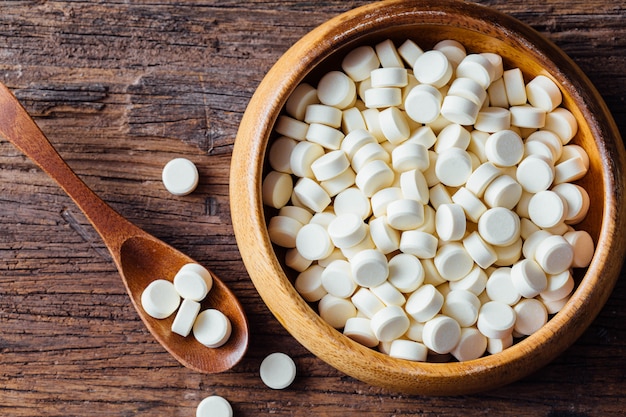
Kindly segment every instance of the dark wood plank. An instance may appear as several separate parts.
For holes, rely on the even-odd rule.
[[[578,342],[554,362],[528,378],[493,392],[454,398],[420,397],[388,392],[349,378],[312,356],[289,335],[269,313],[248,278],[233,237],[228,204],[229,159],[238,123],[254,90],[272,64],[296,40],[323,21],[367,1],[230,1],[180,2],[157,0],[134,2],[13,1],[3,3],[0,15],[0,69],[3,82],[13,89],[70,165],[98,194],[135,223],[207,265],[234,288],[249,314],[252,332],[249,354],[232,372],[210,376],[196,374],[179,366],[148,334],[134,312],[104,245],[74,204],[45,175],[4,140],[0,146],[0,414],[8,416],[77,416],[194,415],[199,400],[214,393],[228,398],[238,416],[275,415],[284,416],[343,415],[402,416],[414,415],[589,416],[621,415],[626,407],[626,309],[626,280],[620,281],[599,317]],[[491,0],[480,2],[517,17],[537,29],[566,51],[598,87],[626,138],[626,5],[625,1]],[[198,164],[202,180],[196,193],[182,198],[171,197],[160,184],[161,167],[174,156],[186,156]],[[289,389],[278,392],[264,387],[257,374],[262,357],[274,351],[285,351],[295,358],[300,375]]]

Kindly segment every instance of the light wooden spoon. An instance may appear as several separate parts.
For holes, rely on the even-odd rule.
[[[127,291],[139,315],[153,336],[183,365],[193,370],[205,373],[216,373],[228,370],[240,361],[248,347],[248,323],[243,309],[236,297],[223,282],[213,275],[213,287],[202,304],[202,309],[213,308],[220,310],[231,320],[232,333],[228,342],[220,348],[213,349],[203,346],[191,335],[183,337],[170,331],[173,317],[162,320],[153,319],[141,307],[141,293],[152,280],[160,278],[172,280],[179,268],[193,260],[129,222],[98,197],[71,169],[59,155],[36,124],[8,88],[0,83],[0,134],[30,158],[58,183],[84,213],[106,244],[118,269]]]

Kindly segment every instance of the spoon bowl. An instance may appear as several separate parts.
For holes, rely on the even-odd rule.
[[[154,319],[145,312],[141,304],[141,294],[150,282],[156,279],[167,279],[171,281],[178,270],[187,263],[196,263],[191,258],[139,228],[120,215],[96,195],[71,169],[56,151],[33,120],[6,86],[0,84],[0,135],[12,143],[56,181],[84,213],[101,237],[110,252],[133,304],[145,325],[159,343],[178,361],[187,368],[204,373],[218,373],[230,369],[241,360],[248,347],[248,323],[243,309],[236,297],[224,283],[212,273],[213,283],[212,289],[202,303],[202,309],[213,308],[219,310],[229,318],[232,326],[232,333],[227,343],[218,348],[209,348],[196,341],[192,335],[184,337],[172,332],[171,327],[174,315],[166,319]]]

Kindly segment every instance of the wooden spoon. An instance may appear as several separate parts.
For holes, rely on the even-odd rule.
[[[141,293],[151,281],[161,278],[172,280],[175,274],[184,264],[195,261],[129,222],[98,197],[71,169],[59,155],[33,120],[10,91],[0,83],[0,134],[11,142],[56,181],[84,213],[102,238],[113,258],[129,295],[139,315],[153,336],[183,365],[193,370],[205,373],[216,373],[228,370],[240,361],[247,349],[248,341],[248,325],[244,310],[235,296],[222,281],[213,274],[213,287],[202,304],[202,309],[213,308],[220,310],[231,320],[232,333],[228,342],[220,348],[210,349],[201,344],[191,335],[183,337],[170,331],[173,317],[161,320],[150,317],[141,307]]]

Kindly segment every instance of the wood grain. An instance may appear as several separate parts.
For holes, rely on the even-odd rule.
[[[193,415],[200,400],[211,393],[225,396],[233,405],[236,415],[333,416],[364,414],[375,416],[439,415],[566,416],[620,416],[626,408],[626,311],[626,284],[621,279],[601,313],[581,339],[554,362],[524,380],[491,392],[456,398],[406,396],[372,387],[349,378],[312,356],[290,336],[271,315],[249,281],[234,240],[228,205],[228,174],[233,141],[248,100],[269,68],[295,41],[322,22],[365,1],[277,2],[266,1],[240,2],[230,1],[178,2],[162,1],[146,2],[3,2],[0,15],[0,68],[3,80],[18,96],[68,163],[95,192],[131,221],[209,267],[235,290],[249,316],[252,333],[249,353],[232,372],[210,376],[193,373],[180,366],[152,338],[135,313],[103,243],[68,197],[47,177],[9,143],[0,140],[0,411],[5,416],[78,416]],[[626,2],[586,1],[492,0],[481,2],[530,24],[567,52],[596,85],[626,138]],[[169,196],[160,183],[161,167],[174,156],[186,156],[198,164],[202,180],[196,193],[182,198]],[[258,366],[265,355],[280,349],[295,357],[299,376],[288,390],[277,392],[264,387],[258,376]]]

